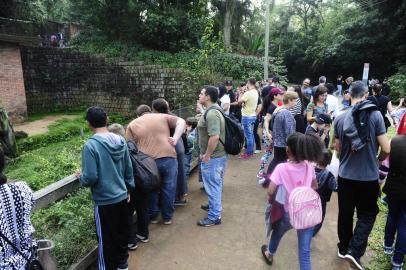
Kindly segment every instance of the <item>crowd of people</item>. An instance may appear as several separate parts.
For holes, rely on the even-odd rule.
[[[282,86],[277,75],[268,81],[258,82],[252,78],[233,89],[233,82],[228,80],[219,86],[202,86],[196,106],[197,115],[185,120],[172,114],[168,102],[161,98],[154,100],[151,105],[143,104],[136,108],[136,118],[125,127],[115,123],[109,125],[106,111],[96,106],[87,109],[85,118],[94,135],[84,144],[82,155],[82,168],[76,174],[83,186],[90,187],[95,206],[94,215],[99,246],[98,269],[128,270],[128,252],[137,249],[139,242],[149,243],[149,225],[161,223],[166,226],[172,225],[176,206],[187,206],[188,180],[193,151],[197,152],[199,159],[199,179],[209,202],[200,207],[208,213],[196,222],[198,226],[207,227],[220,225],[222,221],[222,199],[224,175],[227,167],[228,154],[225,145],[228,117],[241,123],[245,137],[245,149],[239,156],[242,163],[258,154],[262,154],[257,175],[258,183],[266,189],[269,196],[265,213],[269,244],[261,246],[261,252],[267,264],[272,264],[283,235],[291,229],[297,229],[299,264],[301,270],[311,269],[311,241],[322,228],[327,206],[334,191],[338,193],[338,257],[346,260],[357,269],[364,269],[361,261],[379,209],[377,203],[383,184],[388,212],[383,251],[392,256],[393,270],[402,269],[406,246],[406,170],[402,162],[406,157],[406,105],[403,97],[395,109],[378,80],[369,86],[350,77],[345,80],[339,75],[336,84],[327,83],[325,75],[320,77],[317,85],[312,88],[310,79],[306,78],[301,86]],[[2,234],[0,240],[0,269],[24,269],[27,262],[24,256],[30,257],[32,228],[29,217],[33,205],[32,192],[23,182],[7,183],[6,175],[0,174],[0,226]],[[299,226],[292,213],[294,200],[289,196],[297,192],[298,188],[306,188],[307,197],[313,189],[320,204],[320,220],[310,226]],[[159,188],[149,191],[143,190],[134,172],[136,168],[128,145],[130,141],[135,143],[137,149],[153,160],[160,179]],[[396,127],[398,136],[389,141],[387,131],[392,124]],[[0,152],[0,173],[5,168],[4,155]],[[13,249],[4,238],[10,239],[20,250]],[[387,170],[380,182],[379,168]],[[137,221],[135,226],[132,220],[135,212]]]

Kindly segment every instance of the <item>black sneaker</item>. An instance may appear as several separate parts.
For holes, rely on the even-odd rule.
[[[136,243],[132,243],[128,244],[128,250],[133,251],[137,249],[138,248],[138,244]]]
[[[204,219],[198,221],[197,224],[198,226],[207,227],[213,226],[216,225],[220,225],[221,223],[221,219],[214,220],[214,221],[208,218],[204,218]]]
[[[399,264],[397,264],[393,261],[393,257],[392,256],[391,262],[392,266],[391,270],[403,270],[403,263]]]
[[[340,245],[338,242],[337,247],[338,250],[337,251],[337,256],[342,259],[345,259],[345,256],[347,252],[347,250],[340,249]]]
[[[391,247],[385,246],[385,244],[383,244],[383,248],[384,254],[388,255],[392,255],[394,251],[394,247],[393,246]]]
[[[338,249],[337,256],[342,259],[345,259],[345,255],[346,255],[344,252],[340,251],[339,247]]]
[[[403,264],[399,265],[396,265],[392,264],[392,266],[391,270],[403,270]]]
[[[118,266],[117,270],[128,270],[129,268],[128,267],[128,263],[126,263],[126,264]]]
[[[187,204],[187,200],[186,199],[184,200],[175,200],[174,205],[175,206],[185,206]]]
[[[136,234],[136,238],[142,242],[144,243],[148,243],[149,242],[149,238],[138,234]]]
[[[205,205],[201,205],[201,209],[207,211],[208,213],[209,209],[209,205],[207,204],[203,204]]]
[[[152,218],[150,218],[150,223],[153,224],[158,224],[158,218],[156,217]]]
[[[345,258],[351,265],[352,266],[359,270],[364,270],[364,268],[359,258],[356,257],[351,254],[352,253],[347,253],[345,256]]]

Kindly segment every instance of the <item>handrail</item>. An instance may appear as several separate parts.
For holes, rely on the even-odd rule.
[[[47,207],[51,204],[59,200],[63,199],[66,195],[79,189],[81,185],[78,179],[74,173],[44,188],[34,192],[35,206],[34,204],[33,212],[34,212]],[[69,270],[86,270],[97,258],[98,251],[98,247],[95,247],[87,254],[82,258],[78,259],[78,261],[69,267]],[[171,112],[174,113],[180,117],[185,118],[192,112],[194,106],[185,106]],[[197,167],[198,163],[198,159],[196,157],[191,163],[190,172]]]
[[[80,188],[80,183],[78,178],[73,174],[62,179],[40,190],[34,192],[34,198],[36,202],[33,210],[34,212],[40,209],[45,208],[50,205],[50,204],[63,198],[68,194]],[[77,262],[70,266],[69,270],[86,270],[97,258],[98,251],[98,247],[95,247],[87,254],[82,258],[80,258]],[[194,159],[191,164],[190,171],[197,167],[198,163],[198,159]]]
[[[70,175],[46,187],[35,192],[34,193],[35,204],[33,210],[34,212],[40,209],[45,208],[50,205],[50,204],[63,198],[68,194],[76,190],[80,187],[80,183],[78,178],[74,175]]]

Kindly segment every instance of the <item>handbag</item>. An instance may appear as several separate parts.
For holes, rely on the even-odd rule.
[[[37,248],[34,246],[31,247],[31,258],[29,258],[18,249],[0,230],[0,237],[4,239],[9,245],[27,261],[27,269],[30,270],[44,270],[44,269],[39,260],[37,254]]]

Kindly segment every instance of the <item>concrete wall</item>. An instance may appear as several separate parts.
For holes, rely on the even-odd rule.
[[[23,73],[19,46],[15,44],[0,42],[0,105],[6,109],[12,122],[20,122],[26,117],[27,113],[26,97],[25,93]]]
[[[158,97],[164,97],[169,100],[185,87],[181,72],[176,69],[168,69],[157,66],[141,66],[134,62],[112,62],[100,57],[95,57],[70,49],[63,49],[32,47],[22,47],[21,50],[23,63],[28,113],[33,113],[80,108],[95,105],[104,107],[107,111],[124,115],[133,115],[137,106],[143,103],[150,104],[152,100]]]

